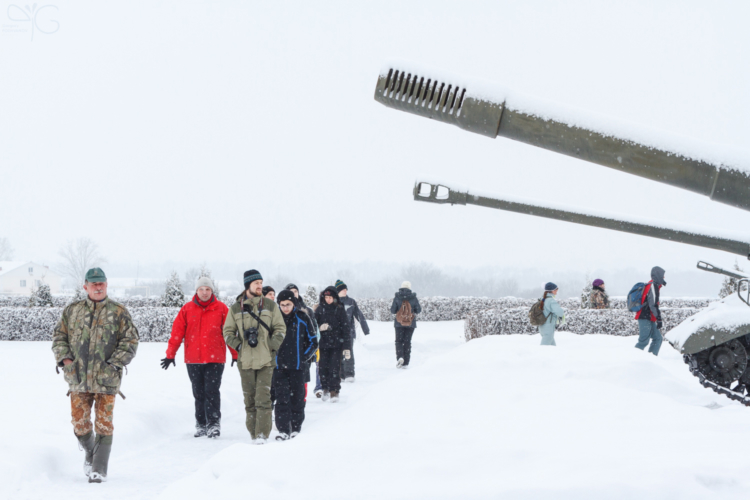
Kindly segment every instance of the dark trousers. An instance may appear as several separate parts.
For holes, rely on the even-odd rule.
[[[396,326],[395,331],[396,359],[404,358],[404,366],[409,365],[410,359],[412,337],[415,329],[411,327],[402,327]]]
[[[319,363],[321,386],[324,391],[340,391],[341,386],[340,375],[340,366],[342,354],[342,349],[320,349],[320,359]]]
[[[353,341],[352,343],[352,347],[350,350],[351,358],[347,361],[342,355],[341,364],[341,378],[344,379],[356,376],[355,375],[355,362],[353,348]]]
[[[293,432],[300,432],[305,416],[305,391],[304,370],[299,370],[275,369],[273,377],[276,397],[275,412],[275,418],[276,426],[280,433],[290,434]]]
[[[192,385],[193,393],[195,401],[195,411],[196,425],[204,427],[214,425],[219,425],[221,417],[220,404],[221,406],[220,389],[224,367],[224,363],[207,363],[205,364],[187,364],[187,369]]]

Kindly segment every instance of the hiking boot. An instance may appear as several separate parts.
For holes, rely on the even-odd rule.
[[[207,436],[207,430],[206,426],[203,426],[196,424],[196,431],[194,435],[195,438]]]
[[[274,438],[278,441],[284,441],[290,439],[290,435],[289,435],[285,433],[280,433]]]
[[[330,396],[330,402],[333,403],[338,402],[339,400],[339,392],[337,391],[331,391]]]
[[[345,381],[347,383],[354,383],[355,381],[355,377],[353,376],[346,378]]]
[[[300,434],[299,431],[295,431],[290,434],[290,439],[292,439],[296,437]]]
[[[402,367],[404,364],[404,360],[403,358],[399,358],[397,362],[397,368],[402,368]]]
[[[92,431],[87,434],[83,436],[76,436],[79,442],[79,447],[85,451],[85,457],[83,469],[86,476],[90,476],[92,465],[94,453],[94,449],[95,439],[93,431]]]
[[[218,438],[220,435],[220,425],[218,424],[214,424],[209,426],[205,432],[205,435],[209,438]]]
[[[101,483],[107,480],[108,463],[111,450],[113,437],[109,436],[97,435],[95,439],[93,460],[92,463],[92,469],[89,478],[89,483]]]
[[[321,398],[323,394],[323,393],[322,389],[317,389],[319,390],[315,390],[315,395],[317,398]]]
[[[328,392],[330,391],[323,391],[322,398],[322,399],[324,402],[329,400],[331,396],[332,395]]]

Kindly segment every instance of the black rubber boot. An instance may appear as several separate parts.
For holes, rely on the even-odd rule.
[[[95,438],[93,431],[83,436],[76,436],[82,449],[85,451],[84,472],[87,477],[90,476],[92,465],[94,453]]]
[[[107,477],[108,463],[111,450],[113,437],[109,436],[97,435],[95,440],[94,453],[91,473],[89,477],[89,483],[98,483],[105,482]]]

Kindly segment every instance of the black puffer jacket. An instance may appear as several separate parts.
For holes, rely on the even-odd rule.
[[[319,345],[321,350],[336,349],[346,350],[351,349],[352,341],[350,334],[350,328],[344,306],[340,303],[337,291],[333,286],[328,286],[320,295],[319,304],[315,312],[315,316],[319,330],[322,325],[327,323],[330,328],[324,331],[320,330],[321,337]],[[332,304],[326,304],[324,297],[325,292],[330,292],[334,299]]]
[[[417,327],[417,319],[416,315],[421,312],[421,307],[417,298],[416,294],[407,288],[400,288],[396,293],[391,308],[391,313],[396,314],[401,307],[404,300],[408,300],[411,306],[412,312],[414,315],[411,325],[412,329]],[[394,325],[397,327],[404,327],[399,322],[394,319]]]

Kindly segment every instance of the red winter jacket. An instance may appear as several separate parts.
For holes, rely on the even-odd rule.
[[[184,338],[185,343],[185,364],[225,363],[227,346],[223,337],[222,329],[228,312],[228,307],[212,295],[207,305],[201,306],[196,294],[193,300],[182,307],[174,321],[166,353],[166,358],[174,359]],[[233,359],[237,359],[237,352],[229,348]]]

